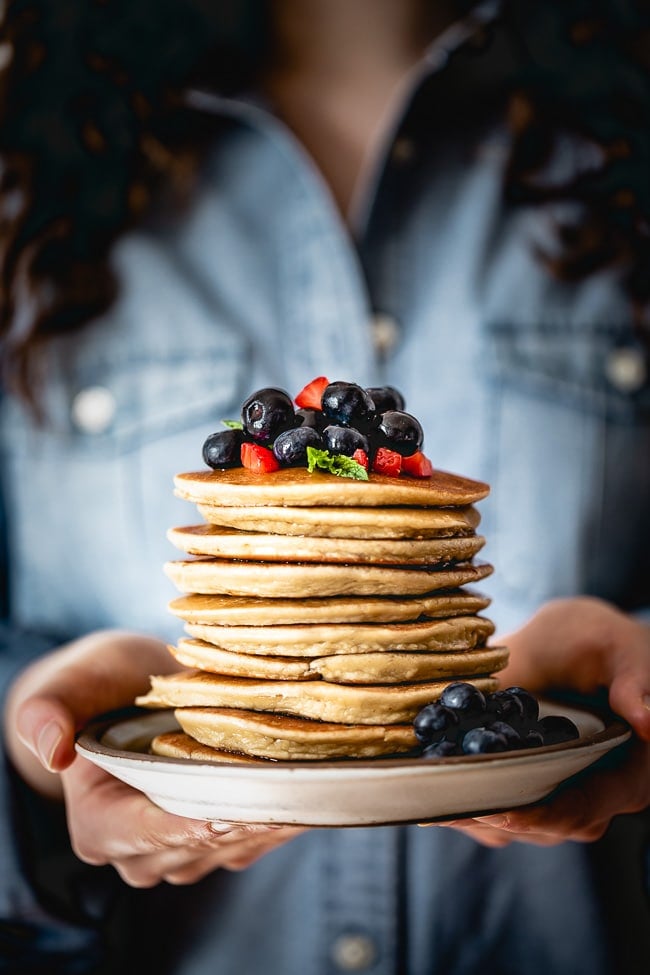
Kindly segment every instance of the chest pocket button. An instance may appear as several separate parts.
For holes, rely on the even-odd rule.
[[[96,435],[106,432],[111,425],[115,416],[117,405],[114,394],[108,388],[98,385],[88,387],[79,391],[74,397],[71,407],[71,414],[72,422],[79,431],[87,434]]]
[[[640,350],[632,346],[624,346],[611,350],[605,362],[605,374],[610,384],[621,393],[634,393],[640,390],[645,383],[647,376],[647,367],[644,355]]]

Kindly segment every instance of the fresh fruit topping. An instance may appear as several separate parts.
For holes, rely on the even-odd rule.
[[[402,457],[402,472],[416,477],[427,477],[433,475],[433,466],[430,460],[421,451],[417,451],[408,457]]]
[[[549,715],[539,719],[539,730],[542,734],[545,746],[567,741],[579,738],[579,731],[575,724],[567,717],[560,715]]]
[[[297,426],[309,426],[320,431],[326,426],[328,421],[320,409],[306,408],[301,408],[295,411],[295,420]]]
[[[324,375],[316,378],[306,385],[298,394],[295,399],[295,402],[298,407],[316,410],[320,411],[322,409],[321,402],[322,396],[325,389],[329,384],[329,380]]]
[[[376,434],[378,441],[381,445],[397,452],[403,456],[409,456],[420,450],[423,440],[423,430],[418,420],[410,414],[402,411],[390,410],[382,414]]]
[[[361,449],[356,449],[351,457],[367,471],[369,466],[369,460],[368,455],[365,451]]]
[[[273,454],[281,466],[307,466],[307,448],[311,447],[320,449],[323,445],[322,437],[317,430],[310,426],[302,426],[287,430],[277,436],[273,446]]]
[[[219,469],[244,465],[249,469],[267,472],[277,469],[266,455],[241,449],[246,443],[268,448],[280,467],[306,466],[311,473],[317,468],[339,476],[368,480],[368,471],[397,478],[402,473],[415,477],[429,477],[433,472],[432,464],[422,451],[423,430],[417,419],[404,411],[404,397],[392,386],[363,388],[355,383],[339,381],[330,383],[326,376],[319,376],[306,385],[295,398],[297,409],[286,391],[273,387],[265,387],[250,395],[242,405],[241,420],[222,420],[228,430],[209,435],[203,446],[203,458],[208,467]]]
[[[356,450],[362,450],[367,455],[369,451],[369,445],[367,437],[354,428],[340,425],[327,425],[323,431],[322,436],[324,446],[331,454],[341,454],[352,457]]]
[[[447,707],[454,708],[461,716],[470,713],[481,715],[486,711],[486,700],[481,690],[468,682],[454,682],[445,687],[440,697],[440,702]]]
[[[308,446],[307,451],[308,470],[311,474],[317,468],[336,475],[361,480],[368,480],[368,474],[365,468],[353,458],[339,454],[335,455],[326,450],[320,450]]]
[[[399,476],[402,465],[402,458],[400,454],[385,447],[380,447],[375,454],[372,464],[372,471],[376,473],[395,477]]]
[[[241,462],[241,448],[243,440],[243,433],[241,429],[234,428],[216,432],[208,436],[203,445],[202,452],[203,459],[206,465],[214,469],[222,469],[240,466]]]
[[[439,758],[451,755],[471,755],[534,748],[568,741],[579,738],[579,730],[571,720],[561,715],[550,715],[538,719],[539,705],[535,696],[523,688],[514,686],[485,695],[471,683],[458,681],[448,685],[437,701],[427,705],[419,711],[413,722],[414,733],[422,746],[422,757]]]
[[[374,387],[367,388],[366,391],[373,401],[376,413],[380,415],[386,411],[391,410],[404,410],[405,404],[404,397],[395,387],[388,386]]]
[[[292,401],[285,391],[275,388],[264,388],[254,393],[245,400],[242,409],[242,420],[244,432],[248,437],[256,442],[267,445],[273,442],[279,433],[295,425],[295,413]]]
[[[246,442],[241,445],[241,462],[244,467],[256,473],[270,473],[279,470],[280,464],[271,450],[259,444]]]
[[[463,738],[462,743],[462,750],[464,754],[483,754],[501,752],[508,750],[508,743],[505,737],[490,728],[484,727],[478,727],[467,732]]]
[[[375,406],[371,398],[365,390],[356,384],[339,381],[327,385],[322,394],[322,410],[335,423],[347,426],[352,426],[363,432],[371,427],[376,418]]]
[[[414,720],[413,725],[415,734],[419,741],[425,744],[437,743],[444,737],[450,738],[452,733],[456,733],[459,723],[459,718],[457,712],[438,701],[430,704],[421,709]]]

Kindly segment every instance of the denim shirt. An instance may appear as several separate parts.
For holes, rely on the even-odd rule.
[[[201,467],[201,442],[227,418],[236,418],[245,395],[266,384],[295,392],[316,375],[398,387],[425,429],[425,450],[436,466],[490,482],[493,492],[480,506],[488,543],[482,555],[497,571],[480,587],[494,599],[489,612],[501,633],[522,623],[545,599],[591,592],[634,612],[650,605],[650,387],[628,307],[614,272],[599,273],[576,287],[550,277],[534,251],[553,244],[553,212],[508,208],[501,193],[509,143],[489,74],[482,78],[479,61],[446,65],[445,41],[429,51],[368,178],[351,228],[344,225],[325,183],[302,147],[275,116],[254,99],[191,93],[195,106],[222,118],[222,135],[206,161],[192,205],[183,215],[127,235],[114,249],[113,261],[121,283],[119,300],[102,319],[50,343],[43,394],[47,423],[39,427],[20,403],[6,395],[0,405],[1,474],[9,603],[0,638],[3,686],[17,667],[61,640],[109,625],[174,639],[181,634],[165,603],[175,595],[160,566],[173,555],[164,530],[192,519],[191,510],[172,494],[172,474]],[[636,954],[611,956],[612,906],[601,896],[604,883],[624,901],[641,870],[629,850],[605,868],[599,844],[544,848],[520,844],[492,851],[448,830],[406,828],[311,831],[242,873],[217,872],[193,887],[131,891],[109,869],[85,868],[67,850],[64,828],[18,787],[0,827],[0,919],[13,922],[0,945],[0,971],[155,971],[161,975],[329,975],[352,970],[375,975],[599,975],[634,970]],[[462,126],[444,109],[447,92],[461,74],[469,92]],[[561,165],[574,165],[574,148],[566,145]],[[106,968],[95,968],[107,942],[110,952]],[[20,847],[10,830],[21,815]]]

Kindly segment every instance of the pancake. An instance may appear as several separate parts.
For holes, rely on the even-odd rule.
[[[150,749],[153,754],[170,758],[189,759],[196,761],[204,761],[231,764],[262,765],[269,764],[267,760],[246,755],[224,751],[202,744],[183,732],[167,732],[152,739]]]
[[[393,622],[401,620],[415,620],[423,615],[433,618],[445,618],[463,615],[475,615],[490,606],[490,598],[470,590],[452,590],[406,598],[341,597],[296,599],[276,599],[194,594],[178,597],[168,604],[169,611],[187,622],[211,625],[244,626],[259,626],[301,623],[374,622]],[[490,571],[486,563],[483,568]]]
[[[380,508],[302,507],[268,506],[264,507],[234,506],[229,507],[198,504],[198,510],[205,520],[212,524],[265,534],[299,535],[351,539],[408,539],[456,536],[474,533],[480,522],[480,514],[474,506],[442,508],[404,507]]]
[[[325,680],[336,683],[355,684],[389,684],[419,681],[428,681],[471,674],[495,672],[504,668],[508,659],[508,651],[501,647],[464,650],[456,653],[397,652],[391,651],[339,654],[318,658],[298,658],[254,655],[234,652],[215,647],[200,640],[180,639],[176,647],[169,646],[169,650],[179,663],[202,671],[221,675],[274,680]]]
[[[346,724],[397,724],[411,721],[422,707],[438,698],[449,680],[391,685],[344,685],[323,681],[291,681],[250,679],[211,675],[201,671],[189,671],[175,674],[151,677],[151,689],[148,694],[137,698],[136,704],[145,707],[191,707],[242,708],[247,710],[277,712],[294,716]],[[484,676],[468,677],[469,681],[485,692],[495,690],[499,684],[496,679]]]
[[[212,626],[201,624],[186,624],[186,630],[191,635],[223,649],[249,654],[256,654],[317,657],[337,654],[375,652],[389,650],[458,650],[482,645],[494,631],[494,625],[490,620],[480,617],[457,617],[446,620],[432,620],[387,624],[312,624],[287,626],[243,627]]]
[[[434,565],[471,560],[485,544],[485,538],[475,535],[450,538],[422,539],[344,539],[265,534],[243,532],[231,528],[204,524],[170,529],[166,536],[177,548],[194,555],[243,560],[333,563]]]
[[[285,760],[324,760],[332,758],[369,758],[409,752],[418,744],[411,725],[374,726],[364,725],[347,725],[310,721],[273,714],[266,715],[239,709],[183,708],[175,711],[175,716],[188,735],[210,747],[268,759]]]
[[[473,504],[489,494],[488,484],[446,472],[436,471],[427,478],[395,477],[373,474],[365,482],[317,471],[311,473],[305,468],[284,468],[270,474],[256,474],[242,467],[226,470],[206,470],[179,474],[173,477],[177,495],[195,503],[223,506],[271,505],[368,507],[406,505],[442,507]]]
[[[492,569],[464,563],[455,566],[430,570],[366,565],[242,562],[203,558],[166,562],[164,571],[181,592],[206,594],[215,593],[238,596],[283,597],[298,599],[313,597],[350,595],[373,596],[394,596],[417,595],[474,582],[490,573]]]

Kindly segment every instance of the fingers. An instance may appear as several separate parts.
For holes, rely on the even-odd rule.
[[[233,825],[200,821],[176,816],[158,808],[143,795],[79,758],[62,776],[68,814],[68,823],[73,850],[80,859],[92,865],[112,864],[126,882],[135,887],[151,887],[164,880],[174,884],[194,883],[217,868],[236,870],[243,869],[265,854],[301,832],[301,828],[260,825]]]
[[[470,820],[458,820],[442,824],[465,833],[484,845],[497,846],[512,842],[524,842],[539,845],[553,845],[570,840],[580,842],[591,842],[601,838],[615,815],[642,811],[650,802],[650,749],[648,745],[637,742],[630,749],[624,765],[617,769],[599,770],[583,775],[560,791],[551,799],[539,804]]]
[[[184,885],[196,883],[217,869],[241,870],[249,866],[270,851],[287,842],[304,830],[297,827],[278,827],[258,826],[251,829],[236,827],[209,842],[197,844],[193,849],[173,849],[146,856],[133,857],[116,862],[115,867],[126,882],[133,887],[153,887],[162,881],[175,885]]]
[[[609,688],[609,703],[613,710],[630,723],[639,737],[650,742],[650,628],[602,601],[591,597],[556,600],[547,604],[519,631],[499,639],[510,646],[510,666],[500,674],[502,685],[520,684],[534,691],[568,688],[584,693],[592,693],[603,687]]]

